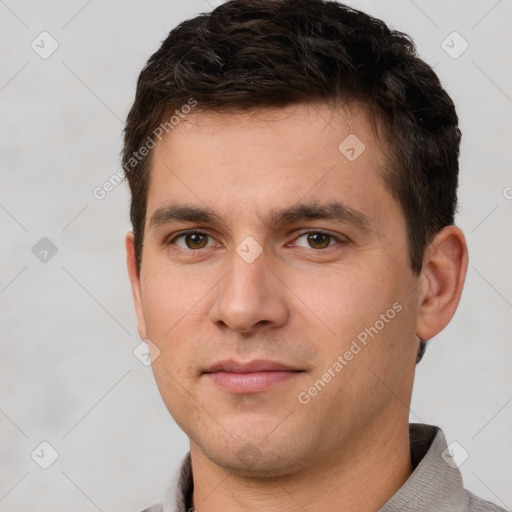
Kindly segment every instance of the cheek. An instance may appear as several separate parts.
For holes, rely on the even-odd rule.
[[[319,289],[317,280],[310,278],[304,281],[297,291],[297,295],[304,298],[307,308],[301,305],[304,314],[298,316],[301,329],[311,332],[310,339],[315,340],[316,350],[322,363],[318,371],[325,371],[333,365],[340,355],[343,359],[343,377],[337,380],[340,386],[342,381],[356,383],[361,390],[373,380],[372,375],[368,373],[368,367],[373,368],[377,374],[387,373],[387,366],[395,366],[402,354],[400,344],[406,330],[410,330],[409,312],[399,288],[399,280],[381,271],[372,273],[352,267],[345,272],[339,271],[322,280],[325,284]]]
[[[298,307],[310,312],[303,320],[317,318],[331,333],[341,340],[349,338],[377,320],[379,315],[391,306],[396,299],[394,291],[388,282],[383,282],[376,274],[360,269],[349,267],[337,269],[327,275],[302,277],[292,288],[299,299],[296,303]]]
[[[205,308],[208,288],[203,280],[195,279],[181,275],[174,269],[165,268],[156,272],[148,272],[141,281],[143,302],[143,307],[147,336],[160,349],[160,356],[154,364],[155,377],[168,381],[167,386],[174,387],[173,380],[166,372],[171,372],[174,377],[188,377],[194,367],[195,358],[198,352],[198,346],[204,338],[205,326],[208,320],[208,312]]]
[[[148,332],[159,338],[166,337],[173,328],[185,315],[187,311],[191,309],[197,300],[194,295],[195,286],[186,286],[185,282],[179,278],[176,272],[171,269],[164,267],[157,271],[148,270],[141,278],[141,285],[143,308]]]

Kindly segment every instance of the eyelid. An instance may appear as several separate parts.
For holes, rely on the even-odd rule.
[[[179,250],[190,251],[198,252],[200,249],[183,249],[175,244],[176,239],[191,234],[198,234],[207,236],[216,241],[215,237],[206,231],[196,228],[192,228],[171,234],[164,242],[164,245],[174,244]],[[326,235],[331,237],[339,243],[346,243],[350,240],[346,236],[336,233],[336,234],[327,230],[321,229],[310,229],[312,228],[302,230],[295,235],[292,242],[296,241],[298,238],[307,234],[318,233]],[[321,249],[311,249],[315,251],[325,250],[335,246],[328,246],[327,248]]]
[[[342,243],[346,243],[350,240],[346,236],[336,233],[331,232],[327,230],[321,229],[306,229],[301,231],[294,237],[293,241],[302,236],[306,234],[318,233],[326,235],[331,237],[338,242]],[[317,251],[320,249],[315,249],[313,250]],[[327,248],[333,247],[332,245]]]
[[[178,249],[186,251],[187,250],[196,252],[201,249],[184,249],[176,245],[175,241],[179,238],[192,234],[198,234],[207,236],[211,239],[215,240],[215,238],[209,233],[204,230],[199,229],[195,228],[184,230],[173,234],[168,237],[164,240],[164,245],[175,245]]]

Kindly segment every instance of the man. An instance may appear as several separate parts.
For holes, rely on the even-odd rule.
[[[135,101],[127,119],[123,163],[132,193],[131,216],[134,231],[126,237],[127,258],[140,335],[149,345],[155,379],[168,411],[190,439],[190,451],[162,501],[147,511],[374,511],[503,510],[463,490],[461,477],[439,428],[407,422],[415,368],[428,341],[448,324],[458,305],[467,269],[467,250],[463,232],[454,225],[460,134],[455,107],[430,67],[417,57],[411,40],[378,20],[338,3],[319,0],[231,0],[209,13],[185,22],[172,31],[140,74]]]

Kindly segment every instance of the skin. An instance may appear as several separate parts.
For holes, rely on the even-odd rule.
[[[194,485],[193,506],[200,512],[216,511],[377,510],[404,484],[411,472],[408,421],[418,339],[430,339],[446,326],[457,308],[467,268],[467,251],[463,233],[454,225],[441,230],[426,250],[422,274],[414,276],[410,265],[403,211],[382,182],[383,152],[363,109],[300,104],[284,108],[260,109],[254,112],[192,112],[153,150],[141,271],[136,266],[132,232],[126,236],[127,259],[140,335],[160,351],[152,365],[156,383],[169,412],[190,439]],[[303,371],[263,392],[235,394],[220,388],[203,373],[212,363],[227,359],[242,361],[270,358]],[[268,223],[270,212],[304,203],[324,204],[335,200],[367,216],[367,228],[333,219],[297,219],[292,222]],[[298,394],[308,390],[349,348],[360,332],[373,325],[396,302],[403,307],[306,405],[297,401]],[[170,204],[206,207],[218,214],[221,222],[175,221],[150,225],[154,212]],[[351,133],[365,143],[365,150],[352,162],[337,147]],[[248,237],[255,239],[263,252],[250,264],[235,250]],[[175,238],[190,227],[203,232],[205,238]],[[320,229],[333,237],[309,237]]]

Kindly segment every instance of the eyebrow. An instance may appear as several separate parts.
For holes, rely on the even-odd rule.
[[[327,203],[314,202],[302,203],[279,209],[271,210],[264,221],[266,225],[275,226],[310,220],[331,220],[346,224],[350,224],[365,232],[374,231],[375,227],[368,216],[362,212],[349,207],[338,201],[332,201]],[[185,221],[199,223],[224,225],[225,223],[221,217],[210,208],[184,204],[171,204],[157,209],[152,215],[149,224],[149,229],[173,222]]]

